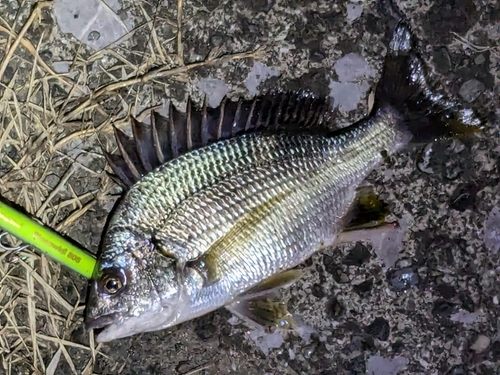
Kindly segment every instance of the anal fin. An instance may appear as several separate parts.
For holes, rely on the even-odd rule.
[[[399,224],[396,220],[396,222],[388,223],[387,222],[378,226],[374,226],[370,227],[354,229],[342,232],[338,234],[334,244],[336,247],[341,245],[359,241],[370,241],[378,236],[390,233],[399,228]]]
[[[386,217],[389,213],[387,204],[378,198],[371,186],[363,186],[357,190],[356,197],[346,216],[344,228],[344,232],[355,230],[371,228],[382,226],[388,224],[386,221]]]

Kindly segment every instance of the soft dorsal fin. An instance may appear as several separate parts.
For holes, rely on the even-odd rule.
[[[168,118],[155,112],[151,112],[151,125],[141,123],[131,116],[132,138],[115,127],[115,139],[118,146],[118,154],[104,153],[114,174],[110,176],[119,184],[128,189],[143,176],[164,163],[185,153],[212,143],[246,133],[263,130],[272,131],[288,130],[293,131],[325,132],[332,131],[334,116],[328,99],[318,97],[306,91],[300,91],[291,93],[266,94],[250,100],[231,101],[225,97],[217,108],[209,108],[205,102],[200,110],[195,107],[189,97],[185,114],[181,112],[170,103]]]

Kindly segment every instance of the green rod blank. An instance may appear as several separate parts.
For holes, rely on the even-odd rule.
[[[28,244],[32,245],[43,253],[86,278],[91,279],[96,262],[96,259],[90,254],[74,245],[52,230],[38,223],[32,219],[6,204],[0,201],[0,228],[18,238]]]

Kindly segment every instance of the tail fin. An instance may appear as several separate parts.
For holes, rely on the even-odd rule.
[[[428,73],[421,57],[416,51],[414,38],[409,27],[404,21],[400,21],[394,31],[385,60],[385,66],[375,94],[374,111],[388,105],[399,112],[404,119],[401,125],[413,135],[412,143],[427,142],[435,139],[467,135],[479,131],[482,122],[478,115],[471,109],[465,107],[457,101],[446,97],[444,93],[439,93],[427,82]]]

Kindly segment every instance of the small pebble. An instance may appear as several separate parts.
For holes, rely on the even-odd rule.
[[[302,351],[303,356],[307,359],[310,359],[312,355],[314,352],[314,347],[312,346],[307,346],[303,348]]]
[[[211,37],[211,43],[216,47],[220,46],[222,44],[223,40],[221,35],[215,35]]]
[[[373,284],[373,278],[370,278],[364,281],[359,284],[353,286],[354,291],[359,295],[362,296],[370,291],[371,291]]]
[[[94,30],[92,31],[91,31],[87,37],[87,40],[90,41],[96,41],[100,39],[101,35],[98,31]]]
[[[370,251],[361,242],[357,242],[353,248],[352,248],[344,259],[342,263],[349,266],[353,265],[356,266],[360,266],[366,262],[370,259],[371,255]]]
[[[359,4],[348,4],[347,7],[347,18],[349,21],[353,21],[360,17],[363,11],[363,5]]]
[[[216,331],[216,329],[215,325],[211,323],[207,323],[207,324],[202,325],[195,328],[195,331],[200,339],[205,340],[212,338]]]
[[[465,184],[462,184],[458,186],[452,195],[450,199],[449,207],[458,211],[463,212],[468,209],[472,208],[476,202],[476,196],[479,190],[478,186],[473,183],[469,183]]]
[[[327,313],[330,318],[335,319],[340,316],[344,312],[344,308],[341,303],[340,303],[336,297],[332,297],[327,303],[326,307]]]
[[[466,101],[469,102],[473,102],[485,89],[485,88],[484,84],[476,79],[473,79],[466,81],[462,86],[459,91],[459,95]]]
[[[388,282],[392,289],[398,292],[401,291],[407,290],[417,285],[419,281],[419,277],[418,272],[411,267],[404,267],[404,268],[392,270],[388,272],[387,277]]]
[[[439,299],[434,302],[432,311],[433,315],[438,316],[448,316],[452,313],[456,306],[454,303],[449,302],[442,299]]]
[[[325,268],[325,271],[331,274],[336,282],[341,282],[342,274],[342,269],[334,262],[333,257],[330,256],[325,254],[323,258],[323,264]]]
[[[314,284],[312,288],[312,295],[316,297],[316,298],[320,298],[320,299],[324,297],[325,295],[325,294],[321,285],[317,284]]]
[[[489,346],[491,341],[490,338],[484,335],[479,335],[474,343],[474,344],[471,345],[470,349],[477,353],[481,353],[486,350]]]
[[[476,57],[474,61],[476,65],[479,65],[484,63],[486,59],[485,59],[484,55],[481,54]]]
[[[176,367],[176,369],[177,373],[181,374],[189,372],[190,368],[191,370],[192,365],[191,365],[186,361],[180,361]]]

